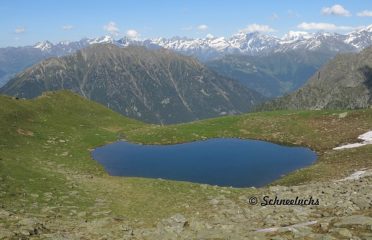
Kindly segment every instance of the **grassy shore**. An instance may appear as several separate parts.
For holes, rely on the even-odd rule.
[[[37,214],[47,207],[56,207],[58,214],[71,216],[70,206],[81,212],[86,211],[88,219],[98,211],[109,211],[119,216],[124,216],[142,223],[150,223],[178,211],[186,215],[197,214],[201,216],[208,211],[207,200],[223,192],[233,198],[242,195],[255,193],[255,189],[239,189],[225,188],[182,182],[153,179],[114,177],[108,176],[100,165],[90,158],[90,149],[123,138],[130,141],[147,144],[171,144],[217,137],[232,137],[257,139],[286,144],[308,146],[319,154],[318,161],[313,166],[291,173],[273,184],[289,185],[340,178],[359,168],[372,167],[372,145],[359,148],[339,151],[332,150],[333,147],[349,142],[355,142],[358,135],[372,129],[372,109],[349,111],[298,111],[264,112],[210,119],[186,124],[163,126],[145,124],[122,116],[98,104],[89,101],[67,91],[54,92],[33,100],[18,100],[0,95],[0,201],[2,206],[15,212],[32,212]],[[105,203],[100,207],[99,202]]]

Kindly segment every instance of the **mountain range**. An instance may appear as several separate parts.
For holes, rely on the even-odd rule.
[[[235,114],[249,111],[254,106],[263,101],[264,97],[258,93],[242,86],[236,81],[219,75],[209,69],[194,58],[178,54],[173,51],[162,48],[152,50],[139,46],[132,46],[121,48],[112,44],[94,44],[67,56],[50,58],[35,65],[18,74],[0,89],[0,93],[25,98],[31,98],[42,95],[43,91],[66,89],[71,90],[87,98],[100,103],[126,116],[147,122],[165,124],[183,122],[229,114]]]
[[[109,36],[91,39],[85,39],[75,42],[68,42],[66,41],[53,44],[47,41],[38,43],[32,47],[42,51],[59,55],[72,52],[92,44],[101,43],[110,43],[122,47],[133,45],[139,45],[151,48],[163,47],[187,55],[194,56],[201,60],[206,61],[229,54],[261,55],[276,52],[283,52],[295,50],[324,50],[336,52],[357,51],[362,49],[372,44],[372,25],[368,26],[344,35],[335,33],[320,32],[314,33],[290,31],[281,38],[257,32],[246,33],[240,32],[228,38],[222,37],[209,37],[201,39],[196,39],[181,37],[148,39],[144,40],[137,40],[126,37],[116,40]]]
[[[284,53],[296,51],[301,52],[318,52],[329,56],[328,60],[338,53],[347,52],[357,52],[372,44],[372,25],[371,25],[344,35],[324,32],[315,33],[299,32],[291,31],[281,38],[276,37],[258,32],[248,33],[241,32],[228,38],[222,37],[211,37],[202,39],[180,38],[182,37],[147,39],[143,40],[133,39],[126,37],[116,40],[109,36],[105,36],[97,38],[85,38],[79,41],[64,41],[54,44],[48,41],[40,42],[32,46],[0,48],[0,86],[6,83],[15,74],[36,63],[43,59],[56,56],[62,56],[73,53],[92,44],[97,44],[110,43],[122,47],[133,45],[138,46],[144,46],[150,49],[164,48],[175,51],[182,54],[195,57],[204,62],[214,61],[229,55],[265,56],[269,56],[273,54]],[[260,76],[253,75],[247,81],[255,81],[256,76],[260,80]],[[276,93],[269,93],[268,96],[276,96]],[[324,62],[315,63],[315,67]],[[279,92],[285,92],[285,88]],[[261,91],[258,87],[256,90]]]

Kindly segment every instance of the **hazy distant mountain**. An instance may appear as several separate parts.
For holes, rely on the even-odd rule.
[[[339,54],[331,61],[323,67],[315,74],[312,77],[304,87],[293,93],[266,104],[265,103],[264,109],[348,109],[365,108],[372,105],[372,47],[369,47],[359,53]]]
[[[43,91],[63,89],[68,89],[88,98],[101,103],[127,116],[153,123],[177,123],[229,114],[234,114],[248,111],[264,99],[261,95],[244,87],[235,81],[218,75],[199,63],[196,59],[180,55],[166,49],[150,50],[143,47],[134,47],[120,48],[111,44],[95,44],[74,54],[63,57],[49,59],[39,63],[19,74],[5,85],[0,92],[14,96],[30,98],[41,95]]]
[[[325,51],[312,51],[299,49],[285,52],[277,52],[267,55],[256,56],[240,55],[228,55],[220,59],[205,63],[213,70],[222,75],[238,80],[244,85],[251,89],[255,90],[268,97],[276,97],[295,90],[303,86],[308,79],[325,63],[335,55],[335,52]]]
[[[32,47],[24,47],[20,48],[10,47],[5,48],[0,48],[0,87],[7,82],[10,78],[23,69],[27,68],[33,64],[42,60],[46,58],[48,54],[45,54],[41,51]]]

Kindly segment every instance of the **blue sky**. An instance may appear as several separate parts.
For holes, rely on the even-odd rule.
[[[308,1],[300,0],[274,0],[270,1],[264,0],[257,1],[239,0],[155,0],[125,0],[119,1],[107,0],[103,1],[93,0],[66,0],[62,1],[44,0],[31,1],[27,0],[2,0],[0,4],[0,47],[30,45],[43,40],[54,42],[66,40],[78,40],[84,37],[95,37],[105,35],[111,35],[118,39],[126,35],[135,38],[143,38],[185,36],[195,38],[205,37],[208,33],[216,37],[223,36],[228,37],[240,31],[252,31],[256,30],[279,36],[281,36],[290,30],[312,32],[321,30],[344,33],[358,27],[372,24],[372,1],[360,0],[327,1],[317,0]]]

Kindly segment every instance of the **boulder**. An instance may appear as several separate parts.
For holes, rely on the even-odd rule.
[[[183,215],[178,213],[167,219],[161,221],[158,225],[158,229],[167,231],[168,232],[174,232],[178,234],[182,232],[184,228],[188,226],[189,224],[187,220]]]

